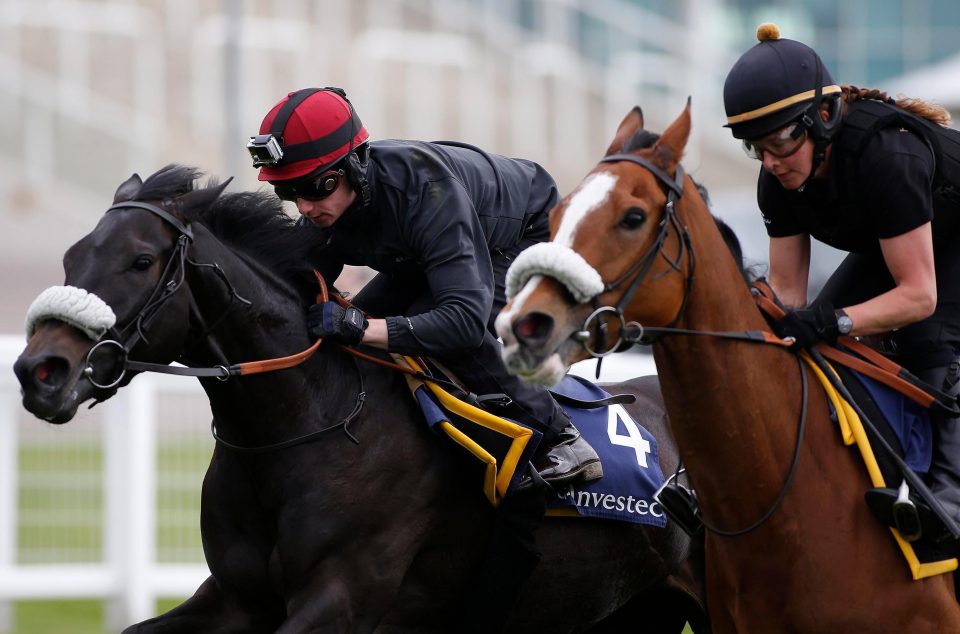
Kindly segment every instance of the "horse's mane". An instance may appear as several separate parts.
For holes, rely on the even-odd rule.
[[[731,253],[742,277],[748,285],[763,275],[757,270],[755,265],[749,267],[746,265],[741,244],[738,237],[733,229],[723,220],[711,212],[711,214],[724,242]],[[701,196],[709,211],[711,207],[711,201],[708,191],[705,186],[691,178],[698,192]]]
[[[640,129],[625,142],[621,150],[624,154],[633,152],[637,150],[649,148],[653,146],[660,137],[657,133],[651,132],[644,129]]]
[[[260,262],[280,277],[292,283],[305,292],[307,297],[316,292],[316,283],[312,272],[318,249],[324,243],[322,230],[311,224],[300,225],[284,211],[282,203],[277,197],[265,191],[222,194],[212,205],[193,220],[204,225],[222,242]],[[180,165],[168,165],[147,178],[132,200],[167,200],[193,191],[202,173],[198,168]],[[219,186],[215,178],[206,183],[207,188]]]

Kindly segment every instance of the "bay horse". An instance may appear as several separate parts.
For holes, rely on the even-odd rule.
[[[198,378],[209,399],[218,438],[202,487],[200,531],[210,576],[189,599],[167,613],[126,629],[127,633],[266,632],[443,632],[456,630],[465,596],[478,568],[496,514],[480,492],[468,489],[450,450],[423,424],[402,374],[355,358],[336,345],[321,345],[306,362],[275,372],[225,378],[231,364],[286,356],[311,346],[304,313],[318,292],[312,269],[322,230],[293,223],[277,198],[267,192],[222,194],[225,185],[195,186],[198,169],[169,165],[143,181],[136,174],[118,187],[113,204],[94,229],[64,254],[65,287],[53,287],[54,301],[73,302],[95,317],[34,318],[36,326],[14,368],[22,386],[24,406],[38,417],[57,425],[69,422],[82,402],[106,400],[148,364],[177,362],[208,375]],[[519,632],[642,631],[679,633],[687,621],[706,632],[697,544],[671,524],[664,529],[595,519],[552,518],[542,523],[536,539],[543,557],[517,603],[508,630]],[[678,459],[655,381],[634,380],[614,389],[638,397],[630,412],[658,438],[663,472],[676,468]]]
[[[716,632],[960,632],[960,617],[951,574],[914,581],[889,530],[876,521],[864,503],[863,494],[871,486],[858,453],[841,445],[836,425],[811,370],[786,348],[711,336],[716,333],[769,330],[704,200],[680,164],[691,126],[690,103],[660,136],[644,129],[642,112],[637,107],[624,118],[602,161],[551,212],[551,242],[536,245],[543,253],[520,254],[508,273],[508,302],[496,320],[508,367],[520,375],[550,382],[574,362],[616,346],[625,325],[663,331],[652,345],[671,427],[698,498],[704,523],[736,536],[706,531],[708,613]],[[604,344],[596,332],[599,321],[610,327]]]

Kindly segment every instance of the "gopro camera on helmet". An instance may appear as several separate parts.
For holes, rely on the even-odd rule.
[[[283,151],[277,139],[271,134],[253,136],[247,145],[248,150],[253,160],[253,167],[259,167],[265,165],[275,165],[283,158]]]

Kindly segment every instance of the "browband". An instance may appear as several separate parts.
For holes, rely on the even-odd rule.
[[[600,163],[626,161],[635,163],[644,167],[650,171],[667,187],[675,194],[677,198],[682,197],[683,185],[683,170],[681,165],[677,163],[675,178],[671,178],[665,171],[651,162],[639,156],[632,154],[613,154],[602,159]]]
[[[108,213],[113,210],[128,208],[139,208],[149,211],[169,223],[177,229],[184,235],[191,240],[193,239],[192,230],[179,219],[172,214],[158,206],[149,203],[137,201],[127,201],[125,202],[115,203],[108,208],[105,213]]]

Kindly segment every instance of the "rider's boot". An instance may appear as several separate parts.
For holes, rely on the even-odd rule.
[[[960,525],[960,419],[940,412],[930,412],[934,438],[931,464],[927,476],[927,483],[931,492],[949,516]],[[874,489],[867,493],[867,503],[881,520],[898,529],[909,542],[925,535],[947,550],[955,552],[960,551],[960,542],[945,529],[929,507],[921,501],[914,502],[906,497],[906,491],[902,488],[898,495],[894,489]],[[917,373],[918,377],[928,384],[955,398],[960,394],[960,358],[945,366],[933,368]],[[893,505],[889,506],[893,498],[897,498]]]
[[[927,478],[932,492],[951,517],[960,523],[960,418],[936,413],[930,417],[933,425],[934,441],[931,466]],[[956,360],[946,367],[936,368],[920,374],[920,378],[930,384],[938,387],[947,394],[956,397],[960,394],[960,361]]]
[[[544,481],[550,484],[563,484],[577,480],[586,483],[600,479],[604,472],[597,452],[582,436],[572,423],[568,423],[560,432],[548,440],[542,442],[532,461],[534,467]]]

